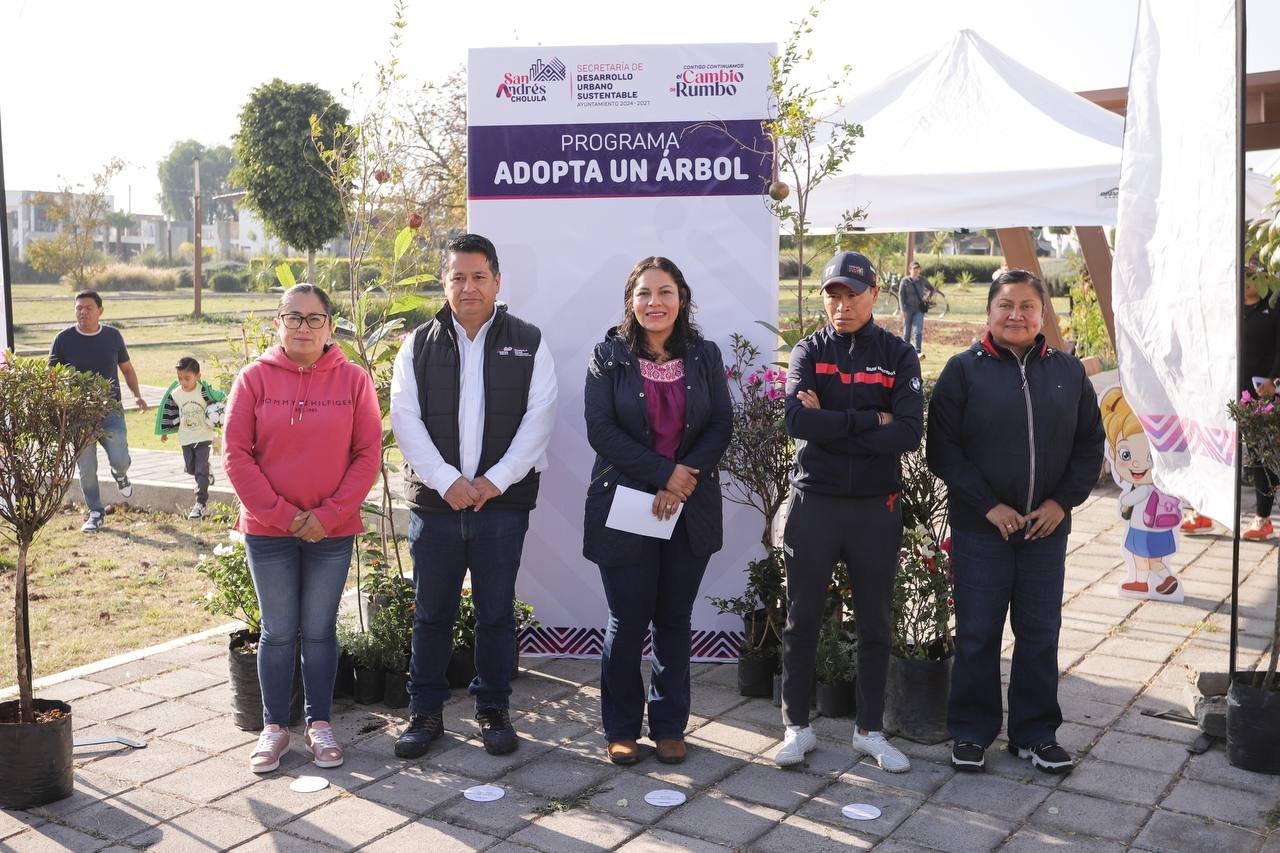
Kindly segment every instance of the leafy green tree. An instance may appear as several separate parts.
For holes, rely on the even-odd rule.
[[[104,267],[103,254],[95,247],[95,242],[107,226],[111,208],[109,195],[110,181],[125,167],[122,160],[113,157],[91,180],[91,185],[64,185],[56,193],[39,195],[35,202],[44,208],[44,217],[57,224],[58,230],[52,238],[33,243],[28,250],[28,260],[36,271],[67,277],[76,288],[82,288],[93,274]]]
[[[291,84],[277,78],[257,88],[242,110],[234,147],[235,164],[230,177],[232,183],[246,190],[246,203],[260,216],[267,227],[289,245],[308,253],[308,280],[314,280],[314,252],[340,233],[344,223],[343,200],[321,156],[316,140],[332,141],[348,119],[348,109],[337,103],[329,92],[311,84]]]
[[[14,617],[19,723],[33,723],[32,665],[28,603],[29,548],[47,522],[60,511],[77,470],[76,462],[82,452],[104,434],[100,426],[107,414],[121,410],[108,382],[95,374],[77,371],[66,365],[50,366],[44,358],[11,357],[0,375],[0,535],[16,545]]]
[[[175,143],[168,155],[157,163],[157,175],[161,185],[161,191],[158,200],[165,215],[173,220],[188,221],[193,220],[193,158],[200,157],[201,164],[202,218],[207,223],[234,215],[234,206],[229,198],[214,202],[213,196],[227,193],[230,188],[228,178],[234,163],[233,150],[227,145],[206,146],[195,140],[189,139]]]

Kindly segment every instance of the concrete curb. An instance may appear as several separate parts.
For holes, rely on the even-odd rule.
[[[133,493],[129,499],[120,498],[114,479],[99,477],[100,492],[106,505],[124,503],[131,506],[156,511],[184,514],[189,511],[194,501],[194,482],[179,484],[164,481],[132,479]],[[397,533],[407,535],[410,514],[408,505],[400,501],[393,503],[393,519]],[[209,501],[235,505],[235,492],[230,487],[218,483],[209,488]],[[67,494],[67,501],[83,503],[83,494],[77,479]],[[363,513],[366,523],[376,524],[380,517],[370,513]]]

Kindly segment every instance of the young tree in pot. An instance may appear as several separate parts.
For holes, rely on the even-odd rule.
[[[1269,660],[1265,671],[1236,671],[1228,690],[1227,713],[1227,748],[1229,764],[1253,772],[1280,774],[1280,686],[1277,682],[1277,665],[1280,660],[1280,597],[1273,618]],[[1250,464],[1260,466],[1269,471],[1280,471],[1280,411],[1275,398],[1256,397],[1245,391],[1239,400],[1228,405],[1229,412],[1236,422]],[[1280,552],[1277,556],[1277,584],[1280,588]],[[1278,234],[1272,246],[1280,246],[1280,234]],[[1258,289],[1265,294],[1276,287]],[[1275,263],[1280,268],[1280,256]]]
[[[818,710],[826,717],[849,717],[856,711],[856,639],[847,629],[837,611],[825,618],[819,634],[816,664]]]
[[[339,622],[337,629],[340,647],[348,651],[352,657],[355,668],[353,698],[358,704],[373,704],[383,700],[386,683],[385,671],[389,656],[387,648],[371,631],[362,631],[347,620]]]
[[[14,615],[18,700],[0,703],[0,805],[13,808],[29,808],[69,796],[73,789],[71,708],[67,703],[34,699],[28,605],[28,557],[30,546],[47,522],[58,512],[76,473],[76,459],[102,435],[101,424],[106,415],[121,408],[105,379],[61,365],[51,367],[42,359],[13,357],[5,354],[7,364],[0,366],[0,533],[17,546]]]
[[[949,737],[946,718],[954,644],[951,628],[953,605],[949,554],[922,524],[904,530],[892,605],[893,635],[885,702],[885,726],[889,730],[920,743],[940,743]]]
[[[739,646],[738,667],[738,685],[741,696],[768,697],[773,694],[773,680],[778,667],[781,632],[785,616],[783,605],[785,585],[780,549],[771,548],[766,558],[749,563],[746,588],[742,595],[730,598],[707,597],[720,614],[733,614],[742,618],[746,630]]]
[[[369,632],[381,649],[385,674],[384,703],[393,708],[402,708],[408,705],[408,662],[411,651],[415,603],[415,592],[412,584],[384,562],[380,568],[366,575],[366,595],[378,605],[371,609],[372,615],[369,625]]]
[[[195,569],[213,585],[205,597],[204,608],[210,613],[240,620],[246,626],[229,634],[228,659],[234,724],[244,731],[259,731],[263,724],[263,707],[257,665],[257,649],[261,631],[261,612],[252,581],[242,536],[234,531],[229,536],[229,541],[216,546],[212,554],[202,555]],[[301,721],[303,706],[300,666],[295,666],[294,682],[291,700],[291,725]]]
[[[461,591],[458,612],[453,628],[452,654],[446,670],[446,678],[451,688],[466,688],[476,676],[474,659],[476,618],[474,601],[469,587]],[[513,602],[513,612],[516,624],[516,652],[513,675],[518,671],[518,661],[521,635],[528,629],[538,625],[532,606],[516,597]]]

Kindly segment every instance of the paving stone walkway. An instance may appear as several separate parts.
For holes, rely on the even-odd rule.
[[[914,760],[910,774],[887,775],[850,752],[850,720],[817,718],[820,746],[799,769],[779,770],[769,760],[780,735],[779,711],[770,702],[738,696],[734,665],[695,665],[689,760],[674,767],[651,758],[624,770],[604,761],[598,725],[598,662],[524,658],[512,699],[522,744],[514,754],[496,759],[483,752],[465,695],[446,705],[446,737],[421,760],[396,760],[391,749],[403,715],[378,706],[337,705],[333,722],[348,750],[344,767],[319,771],[307,762],[298,735],[280,770],[261,778],[247,770],[247,754],[255,737],[232,726],[225,646],[221,640],[194,643],[54,685],[41,694],[71,701],[78,737],[119,733],[149,740],[145,750],[90,747],[76,750],[76,794],[30,813],[0,811],[0,850],[365,850],[623,851],[885,851],[1212,851],[1216,853],[1280,853],[1280,780],[1230,768],[1221,744],[1196,757],[1186,751],[1196,729],[1140,712],[1185,707],[1185,667],[1226,669],[1231,548],[1229,538],[1185,539],[1177,564],[1188,594],[1185,605],[1119,600],[1121,536],[1113,494],[1102,491],[1078,512],[1070,542],[1061,646],[1062,743],[1081,756],[1077,770],[1066,778],[1038,774],[994,745],[988,774],[956,776],[947,765],[948,745],[899,744]],[[1271,545],[1244,543],[1241,549],[1241,666],[1254,665],[1266,649],[1274,605],[1276,552]],[[491,803],[470,803],[460,791],[479,782],[505,787],[505,798]],[[687,794],[687,803],[668,809],[645,804],[645,792],[669,787]],[[318,793],[293,793],[289,781],[310,774],[327,776],[332,786]],[[863,823],[842,817],[841,806],[856,802],[876,805],[883,816]]]

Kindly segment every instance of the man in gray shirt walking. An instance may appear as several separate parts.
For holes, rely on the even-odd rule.
[[[49,355],[49,364],[65,364],[81,371],[97,373],[109,381],[117,399],[122,398],[117,370],[124,376],[139,411],[147,411],[148,405],[142,397],[137,378],[121,333],[117,329],[99,322],[103,311],[101,296],[95,291],[88,290],[75,294],[76,324],[63,330],[54,338]],[[111,471],[122,497],[127,498],[132,495],[132,486],[127,475],[131,462],[129,454],[123,410],[108,415],[102,424],[106,434],[98,441],[106,451]],[[103,525],[104,511],[98,483],[96,446],[89,446],[78,459],[79,479],[89,514],[81,532],[97,532]]]
[[[921,265],[917,262],[913,262],[910,267],[910,275],[901,281],[899,292],[903,322],[902,338],[911,344],[914,332],[914,347],[919,357],[923,359],[922,344],[924,315],[928,308],[934,292],[933,288],[921,273]]]

